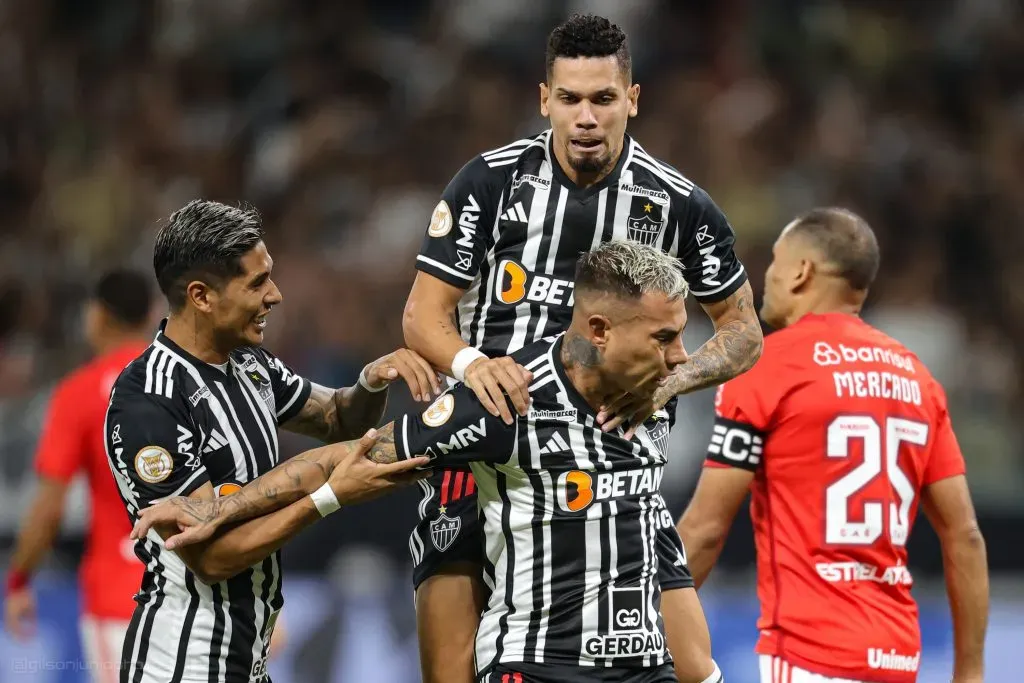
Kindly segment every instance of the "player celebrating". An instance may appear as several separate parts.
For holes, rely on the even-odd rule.
[[[152,344],[115,381],[105,421],[106,455],[130,519],[158,499],[180,495],[208,501],[220,495],[233,506],[245,503],[237,489],[279,463],[278,427],[330,442],[353,438],[381,418],[388,384],[401,376],[414,392],[429,394],[436,379],[425,360],[405,348],[367,365],[355,386],[336,390],[323,388],[297,375],[261,346],[269,312],[283,299],[271,276],[273,263],[264,243],[261,218],[255,212],[197,199],[175,213],[157,235],[153,268],[171,311]],[[283,598],[279,548],[290,537],[341,502],[352,502],[379,495],[408,480],[412,464],[380,468],[342,448],[328,446],[298,455],[282,466],[288,478],[312,491],[332,479],[321,496],[173,553],[162,539],[176,529],[159,527],[139,539],[134,552],[147,565],[123,648],[121,683],[239,681],[264,682],[268,649]],[[257,494],[281,501],[282,492],[265,488]]]
[[[466,382],[490,413],[511,424],[514,419],[501,394],[507,391],[520,415],[526,415],[529,374],[507,356],[527,344],[567,329],[574,301],[573,271],[578,254],[610,240],[631,240],[655,247],[680,260],[692,291],[714,323],[717,333],[652,396],[622,395],[600,409],[597,420],[611,431],[626,423],[627,434],[677,395],[719,383],[749,368],[760,354],[761,336],[744,270],[733,252],[734,235],[724,215],[703,190],[651,155],[625,133],[628,118],[637,114],[639,86],[633,83],[626,36],[605,18],[576,15],[551,33],[546,56],[547,80],[540,87],[540,112],[551,120],[551,130],[475,157],[451,181],[434,211],[416,266],[418,270],[404,316],[405,342],[441,372]],[[484,593],[475,482],[467,468],[439,469],[425,486],[419,524],[411,536],[421,661],[425,682],[463,683],[473,680],[472,649]],[[699,634],[686,615],[704,622],[693,590],[669,590],[692,587],[677,537],[670,523],[658,535],[670,648],[684,680],[699,681],[714,673],[707,633]],[[666,438],[674,402],[652,428]]]
[[[908,683],[915,682],[920,661],[920,634],[905,546],[920,504],[940,537],[954,628],[954,683],[981,683],[988,602],[986,555],[966,483],[964,462],[951,425],[944,392],[919,359],[894,340],[866,324],[858,316],[878,268],[879,252],[873,232],[862,219],[845,209],[815,209],[789,224],[774,246],[774,259],[766,274],[763,320],[780,331],[768,337],[764,357],[750,372],[723,385],[716,399],[716,420],[705,469],[679,527],[698,586],[709,573],[742,500],[751,488],[761,607],[759,652],[762,683],[821,681]]]
[[[604,432],[597,419],[600,407],[623,392],[650,398],[687,358],[682,342],[687,287],[674,258],[649,246],[615,241],[582,255],[575,273],[576,303],[568,332],[526,345],[511,358],[533,372],[528,416],[516,416],[511,425],[489,413],[466,385],[459,383],[423,412],[404,416],[380,429],[368,457],[384,464],[425,453],[437,465],[471,464],[478,485],[486,549],[484,573],[492,590],[475,640],[479,679],[490,683],[671,682],[677,679],[667,655],[661,616],[657,535],[666,515],[658,492],[666,458],[656,435],[640,424],[631,439],[620,429]],[[144,533],[150,523],[169,523],[188,529],[173,541],[195,540],[195,535],[244,518],[263,503],[235,507],[229,514],[210,503],[193,508],[189,502],[177,498],[143,512],[137,533]],[[295,488],[278,468],[246,488],[291,491]],[[196,515],[178,515],[188,508]]]
[[[151,289],[145,277],[129,270],[113,270],[101,276],[84,310],[85,338],[96,358],[66,377],[56,386],[42,433],[34,465],[41,481],[17,539],[6,590],[5,619],[8,631],[17,638],[27,638],[35,622],[35,599],[27,581],[53,543],[60,526],[68,486],[77,474],[84,473],[89,486],[90,518],[86,546],[79,573],[83,601],[80,628],[85,659],[94,680],[106,683],[116,680],[124,634],[135,605],[132,598],[141,581],[143,566],[132,552],[128,537],[131,527],[125,517],[107,466],[103,443],[103,418],[112,384],[122,369],[146,347],[146,328],[151,305]]]

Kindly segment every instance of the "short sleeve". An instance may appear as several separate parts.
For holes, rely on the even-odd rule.
[[[455,287],[466,289],[472,284],[487,252],[502,185],[497,180],[500,172],[490,168],[482,157],[476,157],[464,166],[448,184],[433,212],[416,263],[417,269],[430,274]]]
[[[296,373],[281,360],[265,349],[259,349],[266,361],[271,389],[273,393],[277,424],[280,425],[288,421],[300,411],[309,397],[313,386],[309,380]]]
[[[139,510],[167,497],[188,495],[210,480],[202,459],[197,452],[198,444],[193,423],[187,412],[172,401],[154,394],[119,396],[115,387],[107,415],[104,433],[108,455],[118,486],[132,516]]]
[[[715,420],[707,454],[707,464],[713,466],[726,466],[755,471],[761,466],[767,428],[773,410],[758,390],[755,371],[759,366],[719,386],[715,396]]]
[[[680,255],[685,277],[695,298],[702,303],[713,303],[725,299],[741,287],[747,279],[745,269],[734,252],[735,234],[725,215],[706,193],[699,188],[694,188],[687,209],[681,217],[678,227],[680,238]]]
[[[964,458],[952,426],[951,419],[944,405],[939,418],[935,427],[935,434],[922,480],[922,485],[928,485],[945,478],[964,474],[966,470]]]
[[[421,455],[429,456],[434,466],[456,466],[476,462],[503,463],[508,461],[515,451],[518,420],[511,426],[487,412],[473,393],[461,382],[443,394],[423,412],[406,414],[395,421],[395,445],[399,459],[407,459]]]
[[[86,413],[81,410],[73,383],[66,381],[59,385],[53,394],[48,408],[35,458],[35,469],[39,475],[65,483],[70,482],[82,466],[87,447],[87,440],[90,433],[95,435],[95,430],[89,430],[85,422]]]

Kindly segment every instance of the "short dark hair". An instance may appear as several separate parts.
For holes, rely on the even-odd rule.
[[[617,25],[613,24],[606,18],[590,14],[585,15],[576,14],[550,32],[546,53],[546,71],[549,81],[556,58],[601,57],[615,56],[622,72],[631,80],[631,58],[626,34]]]
[[[147,322],[152,304],[152,290],[149,278],[137,271],[125,269],[114,269],[103,274],[96,283],[93,292],[93,299],[98,303],[120,323],[131,328],[139,327]]]
[[[880,251],[875,234],[866,221],[854,212],[838,207],[814,208],[797,217],[790,228],[791,233],[807,240],[831,264],[835,266],[838,275],[847,281],[852,290],[866,291],[873,283],[880,266]]]
[[[158,232],[154,245],[153,263],[157,281],[172,310],[180,310],[185,304],[187,283],[193,280],[200,280],[215,288],[221,287],[228,280],[242,274],[241,257],[264,239],[261,215],[252,207],[238,208],[207,200],[193,200],[170,216],[169,220]]]
[[[647,292],[661,292],[671,299],[684,298],[688,295],[688,286],[678,261],[659,249],[631,241],[620,240],[603,243],[591,250],[583,253],[577,260],[574,282],[578,294],[593,292],[613,295],[621,299],[638,300]]]

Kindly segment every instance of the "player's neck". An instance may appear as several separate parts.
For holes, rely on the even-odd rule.
[[[207,326],[203,325],[195,312],[186,310],[180,313],[169,315],[164,331],[164,335],[185,351],[194,357],[204,362],[219,365],[228,361],[230,350],[222,350],[217,348],[212,332]]]
[[[560,356],[567,378],[577,392],[596,413],[612,398],[609,394],[602,370],[600,352],[581,335],[570,332],[564,338]]]
[[[806,315],[844,314],[859,317],[863,306],[863,302],[856,302],[845,300],[836,301],[834,298],[828,297],[812,303],[811,305],[795,311],[787,322],[787,326],[797,322]]]
[[[141,343],[145,338],[144,333],[139,330],[133,330],[126,329],[122,330],[111,330],[106,332],[95,344],[95,351],[96,355],[100,356],[109,354],[126,345]]]

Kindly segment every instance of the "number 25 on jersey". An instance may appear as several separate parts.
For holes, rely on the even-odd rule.
[[[874,417],[865,415],[840,415],[829,424],[827,435],[827,457],[832,458],[849,458],[851,440],[862,440],[865,461],[826,488],[826,543],[830,545],[865,546],[871,545],[885,533],[886,523],[891,544],[904,547],[909,533],[909,514],[916,492],[915,487],[899,465],[898,458],[902,443],[924,447],[928,440],[928,424],[890,416],[884,420],[884,429]],[[863,506],[863,522],[852,522],[849,518],[849,498],[872,483],[883,471],[898,502],[891,502],[886,511],[880,501],[865,502]]]

